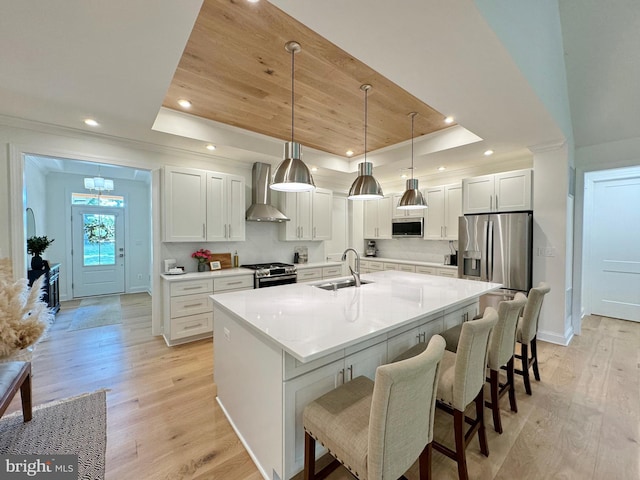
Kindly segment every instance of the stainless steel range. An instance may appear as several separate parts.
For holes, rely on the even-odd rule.
[[[273,263],[250,264],[242,265],[243,268],[248,268],[254,270],[254,288],[260,288],[287,284],[296,283],[297,281],[297,270],[295,265],[275,262]]]

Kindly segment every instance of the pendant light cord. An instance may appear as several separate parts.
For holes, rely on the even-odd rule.
[[[294,75],[295,53],[296,53],[294,49],[292,49],[291,54],[291,141],[294,142]]]
[[[414,177],[414,119],[417,114],[417,112],[412,112],[409,114],[411,117],[411,178],[413,181]]]
[[[364,113],[365,113],[364,118],[365,116],[364,123],[364,161],[366,164],[367,160],[367,135],[368,113],[368,92],[369,88],[364,88],[365,96],[365,103],[364,101],[365,106]]]

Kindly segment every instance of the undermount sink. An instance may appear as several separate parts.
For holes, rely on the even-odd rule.
[[[328,282],[314,285],[315,287],[329,291],[345,288],[351,287],[355,287],[355,281],[352,279],[348,279],[342,280],[332,282]],[[373,282],[365,280],[361,280],[361,285],[368,284]]]

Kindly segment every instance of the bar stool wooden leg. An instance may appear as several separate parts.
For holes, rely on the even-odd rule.
[[[315,477],[315,439],[305,431],[304,463],[304,480],[313,480]]]
[[[528,346],[523,344],[521,347],[521,352],[522,372],[525,389],[528,395],[532,395],[531,385],[530,384],[529,371],[529,367]]]
[[[537,343],[535,335],[534,337],[530,343],[531,345],[532,363],[534,375],[536,381],[540,381],[540,377],[538,368],[537,351]]]
[[[493,418],[494,428],[496,432],[502,434],[503,430],[502,428],[499,404],[500,395],[499,394],[499,372],[495,370],[490,370],[490,376],[489,380],[490,386],[490,395],[491,399],[490,406],[492,412]]]
[[[466,461],[466,447],[464,427],[465,427],[465,418],[464,413],[455,409],[453,410],[454,422],[455,445],[456,449],[455,454],[458,467],[459,480],[469,480],[469,479]]]
[[[432,443],[428,443],[419,458],[420,480],[431,480],[432,476],[432,471],[431,467],[432,463]]]
[[[484,397],[483,393],[484,387],[482,387],[478,395],[475,400],[476,410],[476,417],[478,424],[478,434],[480,446],[481,453],[486,456],[489,456],[489,451],[486,433],[484,417]]]
[[[515,382],[514,367],[515,359],[516,358],[512,357],[507,364],[506,372],[507,374],[507,382],[509,386],[509,394],[510,408],[512,412],[517,413],[517,405],[515,393]]]

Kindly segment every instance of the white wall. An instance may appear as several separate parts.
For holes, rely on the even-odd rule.
[[[36,236],[46,236],[50,237],[47,232],[47,220],[46,177],[32,160],[27,159],[25,162],[25,168],[24,177],[26,189],[26,206],[32,209],[34,213],[36,229]]]

